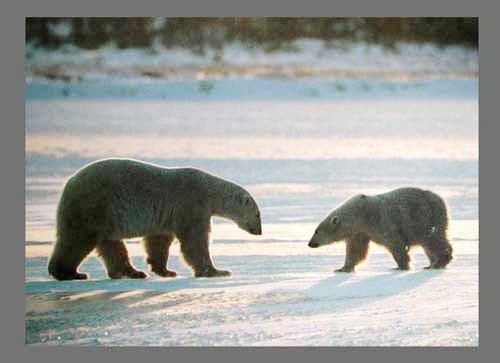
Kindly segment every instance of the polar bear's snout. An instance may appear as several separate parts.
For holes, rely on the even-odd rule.
[[[262,235],[262,228],[260,223],[256,226],[251,227],[248,229],[249,233],[250,233],[254,235]]]
[[[312,248],[316,248],[320,247],[321,244],[320,243],[321,241],[319,235],[319,226],[315,231],[308,244],[308,247]]]

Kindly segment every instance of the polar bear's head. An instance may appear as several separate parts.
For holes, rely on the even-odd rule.
[[[232,184],[231,187],[231,192],[226,194],[223,199],[223,205],[221,209],[217,214],[222,217],[227,218],[235,222],[238,226],[240,228],[254,235],[262,235],[261,217],[258,205],[248,191],[238,185]]]
[[[237,204],[239,204],[239,208],[237,208],[236,218],[236,222],[239,227],[249,233],[256,235],[262,235],[261,217],[259,208],[257,204],[253,198],[249,193],[245,191],[245,193],[237,198]]]
[[[344,240],[358,233],[365,233],[371,229],[370,226],[373,222],[372,214],[375,212],[372,198],[364,195],[356,195],[328,214],[316,229],[308,245],[309,247],[314,248]]]

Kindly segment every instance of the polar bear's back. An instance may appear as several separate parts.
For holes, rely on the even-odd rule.
[[[443,199],[433,192],[417,188],[405,187],[407,188],[399,188],[389,192],[378,195],[374,197],[378,202],[382,213],[384,222],[383,225],[396,225],[400,233],[410,240],[419,240],[427,237],[431,234],[445,234],[448,226],[448,214],[446,205]]]
[[[165,193],[171,191],[177,192],[181,189],[188,189],[190,190],[202,188],[206,182],[208,174],[201,170],[189,167],[176,167],[168,168],[149,163],[131,159],[104,159],[89,164],[80,169],[68,179],[65,189],[71,189],[73,193],[77,194],[98,192],[110,195],[121,194],[138,195],[158,192]]]
[[[64,233],[64,229],[75,228],[81,231],[88,230],[89,238],[100,238],[99,234],[94,236],[94,230],[106,236],[119,238],[139,236],[147,232],[153,232],[158,228],[164,229],[168,227],[173,211],[189,207],[191,203],[198,202],[203,194],[205,175],[201,170],[190,168],[167,168],[131,159],[103,159],[87,165],[78,171],[68,179],[59,203],[57,214],[58,233]],[[196,195],[196,201],[190,200]]]

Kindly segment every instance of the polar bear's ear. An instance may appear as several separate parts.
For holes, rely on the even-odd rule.
[[[336,215],[332,216],[330,219],[330,223],[333,225],[337,224],[339,220],[338,216]]]

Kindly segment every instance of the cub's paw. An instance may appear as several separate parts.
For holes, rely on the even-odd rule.
[[[346,267],[344,265],[344,267],[334,270],[334,272],[336,272],[349,273],[354,272],[354,268]]]
[[[210,270],[199,271],[195,273],[195,277],[223,277],[230,276],[232,272],[225,270],[210,269]]]
[[[230,276],[231,274],[231,272],[227,270],[216,270],[213,276],[218,277],[223,277]]]
[[[410,267],[408,266],[400,266],[402,267],[398,267],[392,268],[392,270],[397,271],[406,271],[410,270]]]
[[[447,266],[443,265],[429,265],[431,266],[424,267],[424,269],[429,270],[439,269],[443,269]]]

